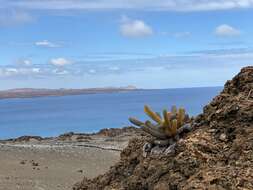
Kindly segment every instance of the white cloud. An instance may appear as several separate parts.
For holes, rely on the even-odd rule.
[[[11,67],[8,67],[4,68],[0,68],[0,77],[18,77],[25,76],[25,77],[37,75],[41,73],[41,69],[39,68],[19,68]]]
[[[69,60],[65,58],[59,57],[61,58],[54,58],[49,61],[49,63],[56,66],[61,66],[59,67],[67,65],[72,64],[72,61]]]
[[[239,36],[241,33],[241,31],[231,26],[226,24],[223,24],[219,26],[215,29],[215,33],[217,36],[228,37],[235,36]]]
[[[109,67],[109,70],[114,71],[119,71],[121,69],[119,67],[115,66],[111,67]]]
[[[6,76],[15,75],[18,73],[18,69],[14,68],[6,68],[4,71],[4,73]]]
[[[26,66],[31,66],[32,65],[32,61],[29,59],[20,59],[19,61],[18,59],[16,63],[19,65]]]
[[[32,22],[34,21],[34,19],[31,15],[26,12],[18,10],[12,9],[0,9],[0,27],[13,26],[19,25]]]
[[[151,27],[147,25],[144,21],[140,20],[134,20],[127,18],[129,17],[123,16],[121,20],[120,31],[122,35],[123,36],[133,38],[144,37],[149,36],[153,34],[153,31]]]
[[[32,64],[31,60],[23,60],[24,65],[28,65],[26,66],[32,65]]]
[[[66,75],[70,73],[66,70],[58,69],[54,69],[52,72],[57,75]]]
[[[40,73],[41,71],[41,69],[39,68],[32,68],[32,72],[35,73]]]
[[[96,72],[96,70],[92,69],[91,68],[88,72],[91,74],[95,74]]]
[[[34,43],[35,45],[39,47],[54,48],[60,47],[60,45],[49,41],[47,40],[41,40],[43,41],[38,41]]]
[[[94,0],[48,0],[11,0],[13,1],[7,0],[3,0],[0,6],[5,7],[15,7],[29,9],[47,9],[52,10],[52,9],[56,10],[77,9],[88,9],[86,10],[95,9],[133,9],[157,10],[182,11],[199,11],[222,10],[234,9],[253,8],[253,0],[154,0]]]

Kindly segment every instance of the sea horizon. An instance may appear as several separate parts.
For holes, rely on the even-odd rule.
[[[128,117],[135,116],[141,119],[145,119],[143,112],[143,106],[147,104],[151,106],[154,110],[159,111],[165,108],[169,109],[172,105],[176,105],[180,107],[185,107],[188,112],[192,117],[202,112],[202,108],[214,97],[219,93],[222,87],[196,87],[194,88],[160,89],[140,89],[132,91],[109,93],[105,93],[59,96],[50,96],[31,98],[22,98],[4,99],[0,100],[0,127],[2,131],[0,139],[14,138],[26,135],[48,137],[57,136],[64,133],[69,132],[91,133],[96,132],[104,128],[120,128],[131,125],[128,121]]]
[[[72,88],[59,87],[55,88],[49,88],[29,87],[24,87],[10,88],[0,89],[0,92],[7,91],[23,89],[43,90],[75,90],[92,89],[99,89],[116,88],[114,89],[126,88],[130,86],[135,87],[134,91],[135,90],[162,90],[185,89],[202,88],[220,88],[224,87],[221,85],[217,85],[211,86],[213,85],[207,86],[198,86],[174,87],[156,88],[145,88],[139,87],[132,85],[128,85],[126,86],[106,86],[98,87],[100,86],[90,87]]]

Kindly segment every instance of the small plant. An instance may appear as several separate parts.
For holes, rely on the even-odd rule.
[[[168,140],[169,139],[179,138],[180,134],[187,131],[187,132],[191,130],[190,120],[189,115],[185,113],[185,109],[181,108],[177,109],[176,106],[172,106],[171,111],[169,112],[165,109],[163,112],[162,116],[158,113],[152,111],[150,107],[146,106],[144,106],[144,111],[152,120],[156,122],[157,123],[153,123],[149,120],[142,122],[135,118],[131,117],[129,119],[130,122],[139,127],[146,132],[154,137],[155,137],[157,144],[163,145],[170,144]]]

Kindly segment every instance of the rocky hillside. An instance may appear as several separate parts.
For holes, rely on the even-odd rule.
[[[107,190],[111,189],[120,190],[177,190],[196,189],[229,190],[238,189],[240,190],[253,189],[253,67],[247,67],[242,69],[240,73],[231,80],[226,83],[224,89],[209,105],[205,106],[203,113],[196,118],[194,122],[194,130],[178,141],[174,151],[166,155],[162,154],[143,156],[143,146],[149,136],[131,140],[128,147],[121,152],[121,160],[104,175],[99,176],[94,179],[90,179],[84,178],[82,182],[76,184],[73,190]]]

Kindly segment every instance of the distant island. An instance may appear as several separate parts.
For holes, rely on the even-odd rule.
[[[57,89],[51,89],[31,88],[21,88],[5,90],[0,91],[0,99],[19,98],[29,98],[36,97],[55,96],[61,96],[74,95],[91,94],[102,93],[106,93],[123,92],[128,91],[139,90],[134,86],[128,86],[124,87],[113,87],[97,88],[77,89],[67,89],[63,88]]]

